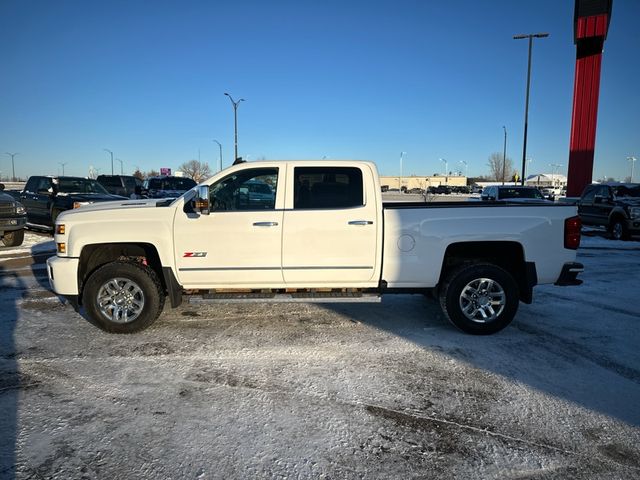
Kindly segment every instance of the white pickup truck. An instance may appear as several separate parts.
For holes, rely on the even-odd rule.
[[[190,302],[338,302],[379,301],[384,293],[433,293],[451,322],[467,333],[488,334],[501,330],[513,320],[520,301],[531,304],[533,287],[538,284],[578,285],[582,265],[574,261],[580,240],[580,225],[575,206],[473,202],[383,203],[376,165],[366,161],[267,161],[233,165],[176,199],[118,201],[89,205],[60,214],[55,225],[56,255],[47,261],[51,289],[83,309],[96,324],[108,332],[131,333],[147,327],[159,317],[167,296],[172,307],[178,307],[187,295]]]

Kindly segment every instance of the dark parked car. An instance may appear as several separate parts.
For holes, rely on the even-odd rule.
[[[434,188],[433,193],[438,194],[451,194],[451,187],[450,187],[447,185],[439,185]]]
[[[4,185],[0,184],[0,236],[4,245],[9,247],[18,246],[22,244],[24,237],[24,227],[26,223],[26,212],[22,204],[16,200],[13,196],[2,192]]]
[[[121,175],[99,175],[96,180],[110,193],[112,194],[124,196],[130,198],[141,198],[143,181],[135,176]]]
[[[96,180],[79,177],[63,176],[58,177],[50,176],[30,176],[23,190],[18,196],[20,201],[25,206],[27,217],[27,224],[31,226],[50,229],[54,227],[57,216],[63,211],[79,207],[90,203],[120,200],[125,200],[127,197],[109,194]]]
[[[187,191],[196,186],[196,182],[190,178],[170,176],[160,176],[156,177],[150,177],[144,181],[143,193],[150,198],[176,198],[182,195]]]
[[[494,185],[485,187],[482,192],[481,197],[482,200],[487,201],[506,200],[511,202],[534,203],[548,203],[550,200],[545,199],[539,189],[535,187],[512,185],[507,186],[507,185],[498,186]]]
[[[606,227],[613,239],[621,240],[628,239],[632,234],[640,235],[640,184],[630,184],[609,183],[607,184],[591,184],[586,187],[577,203],[579,216],[584,225],[597,225]]]

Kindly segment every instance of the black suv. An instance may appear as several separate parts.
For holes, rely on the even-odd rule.
[[[143,194],[149,198],[176,198],[182,195],[187,191],[196,186],[196,181],[186,177],[164,176],[159,176],[155,177],[150,177],[144,181]]]
[[[628,239],[633,234],[640,235],[640,183],[608,183],[606,184],[591,184],[586,187],[577,203],[579,216],[584,225],[597,225],[606,227],[613,239],[622,240]]]
[[[131,198],[140,198],[143,184],[142,180],[134,176],[122,175],[99,175],[96,180],[111,194],[119,195]]]

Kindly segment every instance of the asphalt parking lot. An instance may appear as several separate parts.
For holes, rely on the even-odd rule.
[[[41,264],[0,258],[0,375],[0,478],[548,478],[567,479],[640,478],[640,354],[638,350],[640,309],[635,299],[640,283],[640,242],[612,242],[596,236],[586,237],[578,257],[586,265],[583,287],[537,287],[533,305],[522,305],[513,325],[491,337],[473,337],[457,331],[443,317],[436,303],[423,297],[405,295],[386,298],[381,305],[185,305],[175,310],[167,309],[153,327],[139,334],[126,336],[104,334],[49,291]]]

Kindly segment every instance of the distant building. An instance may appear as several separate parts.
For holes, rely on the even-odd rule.
[[[559,174],[539,173],[541,174],[533,174],[528,176],[525,181],[525,184],[529,186],[534,186],[543,188],[547,187],[556,188],[561,188],[567,185],[567,178],[565,175]]]
[[[467,186],[467,176],[447,175],[420,176],[412,175],[402,177],[402,183],[400,183],[400,176],[381,176],[380,178],[381,186],[385,186],[391,189],[396,189],[400,190],[401,185],[408,190],[415,188],[425,189],[431,186],[447,185],[450,186]]]

